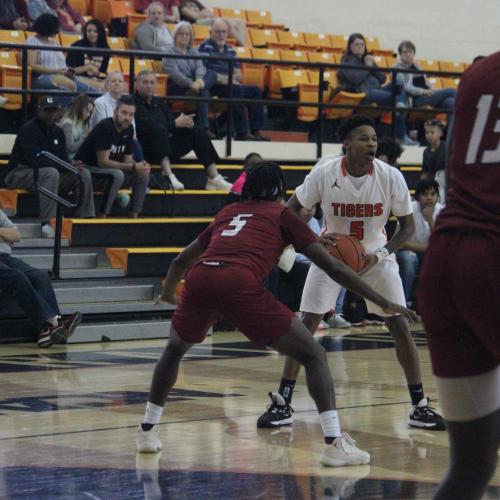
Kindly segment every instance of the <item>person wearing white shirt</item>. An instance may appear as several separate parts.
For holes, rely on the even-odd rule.
[[[413,213],[415,222],[415,231],[412,237],[402,245],[397,254],[401,277],[406,301],[408,306],[412,306],[412,291],[415,277],[421,265],[424,254],[427,248],[429,238],[435,221],[437,216],[444,206],[438,202],[439,196],[439,185],[435,180],[429,179],[422,179],[417,184],[415,193],[416,201],[412,202]]]

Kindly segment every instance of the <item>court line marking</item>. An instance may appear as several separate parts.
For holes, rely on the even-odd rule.
[[[116,427],[100,428],[89,429],[74,431],[70,431],[55,433],[38,434],[23,436],[12,436],[4,438],[0,438],[0,442],[14,440],[23,439],[38,438],[86,433],[125,429],[132,428],[136,428],[138,424],[130,425]],[[203,422],[214,420],[236,419],[254,416],[254,417],[258,415],[251,413],[250,414],[240,415],[230,417],[226,416],[186,420],[180,420],[169,422],[164,422],[157,425],[161,426],[186,423]],[[408,404],[408,400],[403,402],[396,402],[364,405],[360,405],[337,407],[337,410],[345,410],[361,408],[372,408],[382,406]],[[294,414],[308,413],[318,411],[315,409],[311,409],[307,410],[295,410]]]

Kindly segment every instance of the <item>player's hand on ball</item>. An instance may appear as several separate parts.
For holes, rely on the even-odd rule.
[[[366,257],[366,261],[365,265],[358,274],[358,275],[362,275],[364,274],[370,269],[378,263],[378,259],[376,255],[374,254],[367,254]]]
[[[319,238],[319,242],[328,249],[328,247],[333,246],[335,246],[337,239],[338,241],[338,237],[337,235],[332,233],[329,233],[324,235]]]
[[[405,307],[394,303],[389,303],[387,307],[383,309],[384,313],[389,314],[400,314],[404,316],[408,321],[413,322],[417,322],[422,319],[416,314],[416,312]]]

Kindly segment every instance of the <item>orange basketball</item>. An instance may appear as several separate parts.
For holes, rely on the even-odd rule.
[[[335,246],[327,246],[326,248],[333,257],[341,261],[352,269],[353,271],[358,272],[365,266],[366,260],[366,252],[363,246],[359,240],[352,236],[343,234],[334,234],[337,238]]]

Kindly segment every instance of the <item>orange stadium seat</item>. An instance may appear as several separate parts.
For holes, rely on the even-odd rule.
[[[247,10],[246,15],[247,25],[253,27],[274,27],[274,25],[271,13],[269,11]]]
[[[90,7],[91,12],[94,17],[102,22],[106,25],[110,23],[111,19],[111,14],[110,5],[108,0],[91,0]]]
[[[193,26],[194,44],[194,45],[198,45],[204,40],[210,37],[210,26],[194,24]]]
[[[305,46],[310,49],[311,48],[324,50],[325,49],[331,49],[331,43],[330,36],[326,34],[322,33],[304,33],[305,42]]]
[[[240,19],[246,22],[247,18],[246,11],[242,9],[219,8],[219,15],[220,17],[229,18],[233,18]]]
[[[68,47],[72,45],[75,42],[81,39],[81,36],[77,34],[63,33],[59,33],[58,36],[60,45],[64,47]]]
[[[282,89],[296,88],[299,83],[309,83],[309,79],[307,71],[303,70],[291,69],[279,69],[278,72],[280,83],[281,90]]]
[[[0,87],[15,89],[22,89],[22,68],[16,65],[0,65]],[[7,100],[2,109],[11,110],[20,110],[22,107],[22,98],[21,94],[5,94],[3,95]],[[28,67],[28,88],[31,88],[31,69]]]
[[[300,50],[281,50],[281,60],[283,61],[300,63],[301,62],[308,62],[308,54],[306,51]]]
[[[123,71],[120,63],[120,58],[115,56],[111,57],[110,57],[108,65],[108,73],[113,72],[121,72]]]
[[[332,52],[313,52],[311,51],[307,53],[308,58],[310,63],[321,63],[334,64],[336,63],[335,54]]]
[[[422,69],[422,70],[431,71],[438,71],[440,70],[438,62],[434,60],[428,60],[420,59],[416,61]]]
[[[292,48],[296,46],[305,46],[305,41],[303,33],[294,31],[277,31],[278,45],[277,43],[276,48]]]
[[[108,37],[107,40],[110,49],[121,50],[126,50],[127,48],[127,39],[120,37]]]
[[[460,82],[460,79],[458,78],[441,78],[441,81],[443,88],[452,88],[457,89]]]
[[[444,71],[455,72],[462,72],[466,69],[464,63],[459,62],[447,61],[439,61],[438,63],[440,70]]]
[[[126,18],[130,14],[135,13],[135,9],[133,1],[129,0],[108,0],[109,4],[110,14],[111,19],[117,19]]]
[[[346,35],[330,35],[331,46],[332,50],[339,53],[344,52],[345,49],[347,44],[348,36]]]
[[[277,43],[278,41],[277,35],[275,30],[269,29],[249,29],[249,34],[252,46],[257,47],[267,47],[269,43]]]
[[[0,66],[6,66],[4,65],[13,66],[17,66],[18,62],[17,58],[16,51],[2,50],[0,52]]]
[[[146,15],[137,13],[127,13],[126,18],[127,16],[127,37],[133,40],[135,31],[138,25],[142,24],[146,19]]]
[[[71,0],[71,5],[79,14],[83,16],[87,16],[89,13],[89,9],[88,0]]]
[[[5,43],[24,43],[25,39],[26,39],[25,32],[20,30],[0,30],[0,43],[4,42]]]

